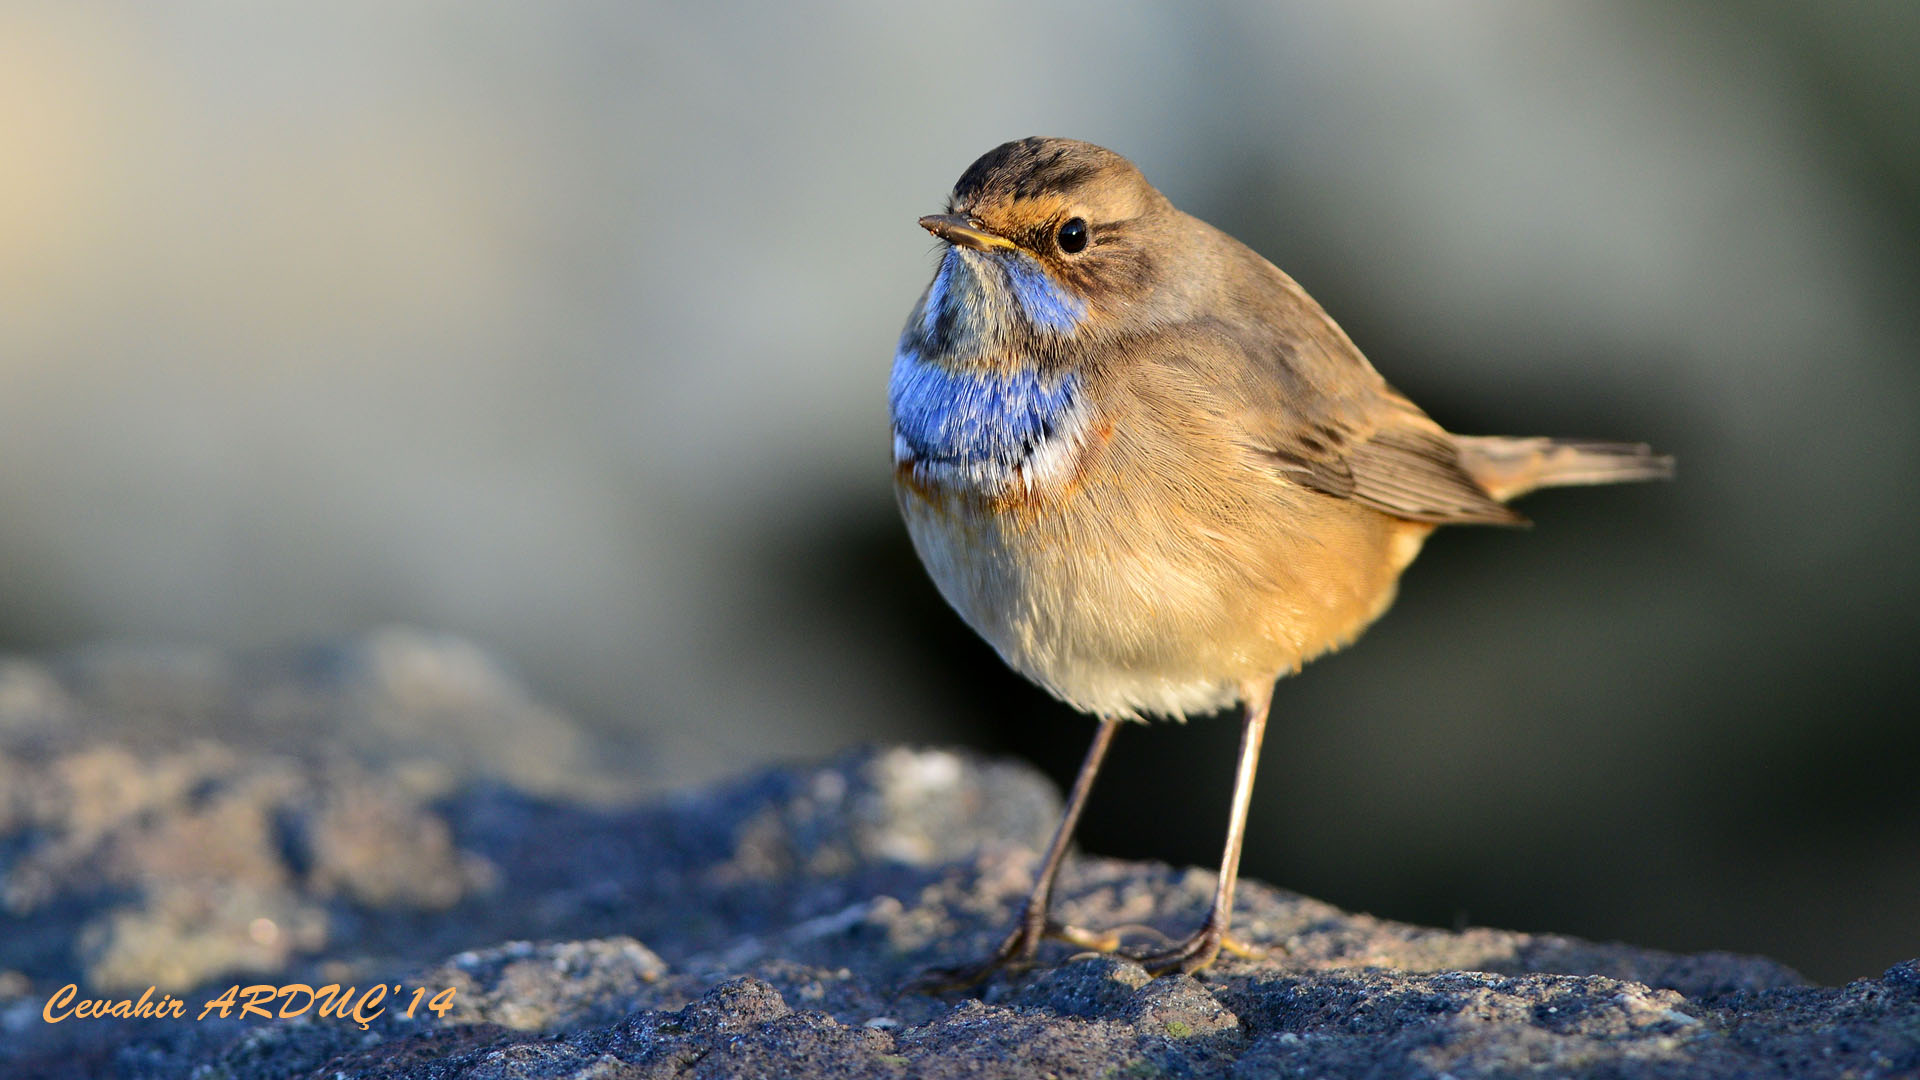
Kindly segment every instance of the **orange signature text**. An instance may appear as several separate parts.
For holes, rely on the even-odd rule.
[[[391,1007],[408,1019],[414,1018],[424,1002],[425,1010],[443,1018],[451,1008],[457,990],[450,986],[428,996],[428,987],[415,987],[409,998],[401,984],[373,984],[365,988],[330,984],[320,987],[299,984],[231,986],[218,996],[206,1001],[194,1019],[203,1020],[209,1016],[272,1019],[286,1019],[312,1012],[319,1018],[352,1021],[364,1030]],[[138,1018],[185,1018],[187,1005],[181,1000],[150,987],[137,999],[81,998],[78,986],[70,983],[54,993],[43,1008],[43,1019],[50,1024],[75,1019]]]

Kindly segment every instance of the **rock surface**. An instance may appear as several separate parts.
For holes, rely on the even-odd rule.
[[[0,661],[0,1073],[9,1075],[583,1077],[902,1076],[1920,1076],[1920,961],[1841,988],[1812,987],[1770,960],[1719,954],[1689,956],[1484,928],[1453,932],[1389,923],[1248,881],[1236,930],[1270,956],[1227,960],[1199,977],[1152,978],[1127,960],[1050,947],[1043,966],[967,993],[933,997],[901,990],[915,970],[981,955],[1014,916],[1059,803],[1051,786],[1027,768],[944,751],[865,750],[650,802],[632,802],[569,720],[540,706],[470,645],[391,631],[342,645],[245,658],[198,652],[98,650],[51,662]],[[1062,914],[1081,926],[1137,926],[1135,941],[1189,930],[1207,906],[1211,873],[1080,856],[1063,877]],[[307,1008],[295,1019],[196,1017],[209,999],[251,985],[350,986],[365,1024]],[[87,999],[182,998],[184,1018],[44,1020],[43,1010],[69,982]]]

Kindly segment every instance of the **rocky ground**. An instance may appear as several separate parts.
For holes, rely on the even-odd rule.
[[[1442,931],[1384,922],[1249,881],[1236,929],[1270,956],[1228,960],[1198,977],[1153,978],[1126,960],[1051,947],[1045,966],[962,995],[926,996],[902,989],[915,970],[982,954],[1014,914],[1058,805],[1057,792],[1027,768],[939,750],[872,749],[652,801],[635,801],[572,722],[538,704],[479,652],[455,640],[392,631],[355,642],[264,656],[98,649],[48,662],[0,660],[0,1075],[161,1077],[1174,1076],[1583,1076],[1920,1077],[1920,961],[1841,988],[1814,987],[1770,960],[1719,954],[1689,956],[1497,930]],[[1062,911],[1074,923],[1181,933],[1205,911],[1211,873],[1082,856],[1063,878]],[[348,1015],[270,1018],[198,1014],[231,987],[260,987],[269,1011],[300,1008],[291,985],[352,987]],[[81,999],[181,998],[182,1018],[87,1019],[55,1000],[70,982]]]

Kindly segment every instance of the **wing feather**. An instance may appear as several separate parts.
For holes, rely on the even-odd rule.
[[[1216,395],[1215,405],[1250,447],[1270,461],[1278,474],[1313,491],[1359,502],[1397,518],[1428,523],[1523,524],[1526,520],[1490,494],[1463,467],[1455,438],[1385,382],[1331,318],[1288,277],[1250,251],[1266,286],[1239,297],[1250,318],[1203,318],[1180,327],[1179,362]]]

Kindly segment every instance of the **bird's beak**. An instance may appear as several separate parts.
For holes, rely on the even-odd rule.
[[[983,229],[977,220],[964,215],[930,215],[919,218],[919,225],[939,238],[952,244],[983,251],[999,248],[1012,248],[1016,246],[1010,241]]]

